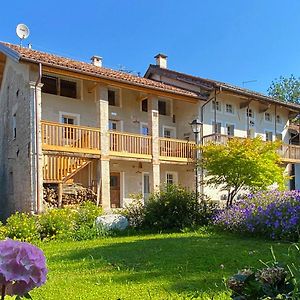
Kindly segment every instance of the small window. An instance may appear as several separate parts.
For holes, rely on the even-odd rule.
[[[16,119],[16,114],[17,113],[13,114],[12,119],[13,136],[13,139],[16,139],[17,135]]]
[[[167,115],[167,109],[166,102],[164,101],[159,100],[158,103],[158,110],[160,115]]]
[[[277,114],[276,119],[276,123],[281,124],[282,122],[282,120],[279,114],[278,116]]]
[[[73,98],[77,98],[77,86],[76,82],[65,80],[61,79],[60,82],[60,95],[66,97]]]
[[[148,110],[148,99],[143,99],[145,100],[142,100],[141,104],[142,110],[143,112],[147,112]]]
[[[281,133],[277,133],[276,136],[276,140],[278,141],[282,141],[282,139],[283,137]]]
[[[42,84],[43,82],[42,92],[45,93],[57,95],[58,93],[58,78],[50,76],[43,76],[41,80]]]
[[[219,101],[214,101],[213,100],[212,105],[213,110],[220,111],[221,111],[221,105]]]
[[[270,122],[271,120],[272,122],[272,117],[270,113],[269,112],[265,112],[265,120]]]
[[[175,173],[167,172],[166,175],[166,184],[176,184],[177,182],[176,183],[176,178]]]
[[[116,92],[112,90],[108,90],[108,101],[110,106],[116,106]]]
[[[117,121],[115,121],[109,120],[109,130],[116,131],[117,129]]]
[[[221,134],[221,123],[219,122],[215,123],[213,120],[212,125],[212,133],[219,134]]]
[[[226,124],[227,135],[231,137],[235,136],[234,135],[234,125],[232,124]]]
[[[254,114],[252,109],[251,108],[247,108],[247,109],[246,113],[247,117],[252,118],[254,118]]]
[[[69,127],[68,128],[67,126],[63,128],[63,135],[65,139],[70,140],[74,140],[75,138],[75,128]],[[64,124],[71,125],[75,125],[75,117],[67,116],[62,116],[62,121]]]
[[[265,132],[266,136],[266,141],[273,141],[273,133],[271,131],[267,131]]]
[[[226,104],[226,112],[232,114],[234,113],[233,105],[231,104]]]

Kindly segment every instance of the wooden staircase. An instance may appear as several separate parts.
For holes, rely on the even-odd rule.
[[[84,168],[92,161],[88,159],[80,157],[72,156],[64,156],[50,155],[46,154],[48,155],[44,155],[43,177],[44,183],[63,183],[72,177]]]

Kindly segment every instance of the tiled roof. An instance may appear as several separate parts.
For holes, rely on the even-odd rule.
[[[148,69],[145,74],[145,78],[149,78],[153,72],[155,74],[165,75],[167,77],[171,77],[177,80],[186,82],[197,85],[201,87],[206,90],[210,90],[214,88],[219,87],[225,90],[233,91],[234,92],[251,98],[251,97],[256,99],[275,103],[295,110],[300,111],[300,105],[298,104],[283,102],[277,99],[252,90],[247,89],[243,88],[230,84],[214,80],[199,77],[175,71],[169,69],[161,68],[156,65],[150,65]]]
[[[157,90],[186,96],[195,98],[202,99],[201,95],[194,92],[183,89],[167,84],[155,81],[142,77],[135,76],[127,73],[107,68],[95,66],[86,62],[82,62],[52,54],[39,51],[14,45],[9,43],[0,42],[2,44],[12,50],[18,55],[20,60],[27,61],[35,63],[41,63],[44,65],[51,66],[55,68],[67,69],[78,73],[82,73],[93,76],[105,79],[109,79],[115,81],[122,82],[135,85]]]

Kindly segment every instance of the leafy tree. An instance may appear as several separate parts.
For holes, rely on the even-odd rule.
[[[199,164],[206,172],[204,183],[217,187],[221,186],[223,190],[228,191],[227,206],[231,206],[235,196],[243,189],[247,189],[254,192],[260,189],[264,189],[277,182],[279,188],[283,189],[285,178],[283,174],[283,168],[279,166],[280,158],[276,151],[280,146],[280,142],[265,142],[259,137],[253,139],[243,139],[235,138],[229,139],[226,144],[218,144],[212,143],[202,146],[202,158]]]
[[[276,79],[273,81],[268,89],[268,95],[278,99],[284,102],[288,102],[300,104],[300,78],[296,78],[293,74],[289,78],[287,77],[280,76],[279,79]]]

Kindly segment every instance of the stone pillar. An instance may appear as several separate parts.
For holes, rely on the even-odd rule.
[[[294,165],[295,175],[295,188],[296,190],[300,190],[300,164],[295,163]]]
[[[108,88],[105,86],[99,85],[97,91],[97,101],[99,113],[100,142],[101,154],[99,162],[99,171],[98,184],[100,185],[101,199],[101,204],[104,209],[110,209],[111,205],[110,204],[110,171],[109,150],[110,140],[108,128],[109,119],[108,98]]]
[[[31,210],[36,213],[40,213],[43,212],[43,155],[42,150],[41,127],[41,99],[42,101],[41,90],[43,84],[38,84],[36,87],[36,82],[30,82],[31,112],[31,167],[32,189],[32,206]]]
[[[158,103],[158,99],[155,97],[149,97],[148,100],[148,122],[149,132],[152,137],[152,171],[150,176],[151,192],[155,192],[159,191],[160,185],[160,167],[159,156],[160,152],[159,139],[159,122]]]

